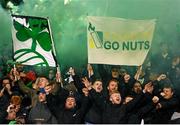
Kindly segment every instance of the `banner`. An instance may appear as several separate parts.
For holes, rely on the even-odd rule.
[[[55,60],[53,55],[52,42],[49,26],[48,19],[39,17],[24,16],[16,15],[12,15],[12,19],[13,23],[12,30],[13,46],[14,50],[14,58],[16,62],[19,62],[25,65],[48,66],[55,67],[56,65]]]
[[[155,19],[149,20],[133,20],[120,18],[108,17],[100,17],[88,16],[87,19],[88,23],[87,28],[87,33],[88,55],[88,63],[99,64],[125,65],[133,66],[137,66],[142,65],[151,47],[152,40],[155,27]]]

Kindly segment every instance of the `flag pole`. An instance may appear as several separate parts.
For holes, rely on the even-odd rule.
[[[17,76],[15,75],[16,69],[16,64],[13,64],[13,74],[16,82],[17,79]],[[12,53],[13,51],[12,58],[13,62],[17,62],[16,61],[14,58],[14,47],[12,46]],[[14,23],[13,16],[12,18],[13,14],[11,10],[10,10],[12,22]],[[13,38],[12,41],[12,45],[15,44],[13,42]],[[12,33],[12,28],[11,31]],[[13,36],[12,35],[12,37],[13,37]]]
[[[49,18],[47,17],[48,24],[48,28],[50,33],[50,37],[52,42],[52,48],[54,56],[56,57],[56,52],[54,42],[52,35],[52,32],[50,26],[51,28]],[[56,66],[57,65],[57,61],[55,57]]]
[[[61,78],[61,74],[60,67],[57,61],[56,56],[56,52],[54,42],[52,35],[52,31],[51,31],[49,18],[47,17],[48,24],[48,28],[50,33],[50,37],[52,42],[52,52],[55,60],[56,66],[56,72],[57,70],[56,77],[56,81],[59,82],[60,82],[62,88],[63,86],[62,79]]]

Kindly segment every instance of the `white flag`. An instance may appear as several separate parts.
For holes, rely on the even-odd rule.
[[[119,18],[109,17],[98,17],[88,16],[87,19],[88,24],[87,26],[88,58],[88,63],[101,64],[123,65],[137,66],[142,65],[151,47],[152,40],[155,27],[155,19],[149,20],[132,20]]]
[[[56,65],[52,51],[52,45],[51,36],[49,28],[48,20],[46,18],[36,17],[24,16],[16,15],[12,15],[12,19],[13,23],[12,30],[13,46],[14,50],[14,58],[16,61],[26,65],[48,66],[55,67]]]

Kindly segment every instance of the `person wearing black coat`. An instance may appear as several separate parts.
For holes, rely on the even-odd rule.
[[[10,120],[7,120],[6,118],[8,114],[9,113],[5,110],[1,110],[0,113],[0,124],[8,124]]]
[[[89,102],[90,104],[89,109],[86,114],[85,117],[85,121],[86,123],[95,124],[100,124],[102,121],[102,111],[101,111],[96,103],[94,103],[95,100],[94,99],[90,94],[89,96]],[[99,94],[100,94],[101,97],[105,99],[102,93],[103,88],[102,85],[102,81],[98,79],[96,80],[95,81],[92,86],[93,86],[94,90]]]
[[[86,108],[88,104],[88,97],[84,96],[81,100],[81,105],[77,105],[77,101],[75,96],[74,93],[69,92],[60,87],[56,95],[52,95],[52,93],[48,94],[47,97],[47,101],[48,107],[52,107],[50,109],[53,114],[54,114],[58,122],[58,124],[78,124],[82,123],[85,113],[87,108]]]
[[[88,98],[88,103],[86,112],[84,120],[85,123],[96,124],[98,124],[102,122],[102,113],[100,109],[99,111],[99,107],[94,103],[94,99],[89,95]],[[104,94],[102,94],[103,87],[102,86],[103,84],[101,80],[102,79],[98,79],[90,80],[87,76],[82,78],[82,82],[79,76],[74,74],[73,72],[74,76],[73,74],[74,83],[80,94],[80,95],[84,94],[82,90],[84,90],[88,92],[87,88],[84,87],[86,86],[82,83],[85,81],[91,82],[93,87],[97,93],[101,93],[104,99],[105,99]],[[92,70],[91,72],[93,72]]]
[[[38,96],[38,100],[35,106],[31,108],[31,109],[28,116],[28,123],[35,124],[56,124],[57,122],[56,118],[54,116],[49,109],[47,103],[46,97],[46,93],[44,89],[45,88],[41,88],[39,93]]]
[[[156,108],[156,112],[153,118],[152,123],[159,124],[164,124],[168,123],[171,118],[171,117],[175,111],[177,107],[179,102],[178,103],[178,99],[174,96],[172,94],[171,98],[170,96],[168,97],[167,93],[169,93],[173,94],[172,90],[170,89],[172,88],[164,88],[163,91],[165,94],[166,95],[161,95],[164,97],[160,99],[159,103],[157,103]]]
[[[137,117],[136,114],[139,110],[140,108],[146,106],[144,105],[148,105],[152,100],[153,96],[154,84],[153,86],[152,82],[147,83],[144,87],[144,89],[142,89],[142,87],[140,83],[140,82],[137,81],[134,85],[131,93],[129,96],[132,98],[134,98],[139,97],[137,96],[143,92],[141,91],[145,91],[143,93],[143,95],[141,99],[129,113],[128,111],[128,114],[126,118],[127,118],[127,123],[130,124],[134,124],[139,123],[141,119],[135,118]]]
[[[86,110],[86,106],[88,101],[87,102],[87,97],[85,97],[83,98],[81,106],[79,107],[80,108],[76,107],[76,102],[74,96],[71,96],[67,97],[67,98],[64,106],[58,108],[57,111],[58,111],[56,115],[58,120],[58,123],[61,124],[79,124],[81,123],[84,116]]]
[[[110,73],[105,70],[104,65],[100,64],[98,66],[98,71],[102,80],[104,91],[106,96],[107,95],[108,95],[108,90],[106,88],[110,85],[108,84],[112,81],[110,80],[117,80],[117,84],[118,82],[117,86],[119,87],[117,87],[118,91],[122,94],[121,95],[123,99],[125,97],[126,87],[125,89],[124,79],[124,75],[120,74],[119,67],[117,66],[113,66],[111,67],[111,71]],[[107,91],[105,91],[106,89]]]
[[[171,118],[172,115],[175,111],[179,103],[179,102],[175,95],[174,94],[172,87],[168,86],[166,86],[163,88],[163,92],[159,95],[161,96],[154,96],[152,100],[152,102],[145,106],[139,109],[139,110],[136,115],[137,116],[141,119],[143,118],[145,121],[145,123],[162,124],[167,124]]]
[[[104,98],[98,93],[88,85],[86,84],[87,89],[88,87],[89,93],[93,98],[94,98],[95,102],[99,107],[102,112],[102,123],[105,124],[113,124],[126,123],[125,119],[126,115],[126,113],[133,109],[134,105],[136,105],[141,98],[142,95],[141,95],[132,101],[131,101],[127,104],[123,104],[122,102],[120,93],[116,90],[112,92],[111,92],[110,96],[109,101],[104,102]]]

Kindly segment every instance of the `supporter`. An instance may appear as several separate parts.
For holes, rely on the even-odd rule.
[[[38,99],[37,92],[40,88],[45,88],[45,86],[49,84],[49,83],[48,79],[44,76],[40,76],[36,79],[35,83],[33,83],[32,87],[33,87],[32,89],[26,86],[23,81],[22,79],[25,75],[23,73],[19,74],[20,73],[16,72],[16,76],[18,80],[18,84],[20,88],[23,93],[28,95],[31,99],[32,103],[32,105],[33,107],[36,103]]]
[[[102,94],[97,93],[88,82],[84,82],[85,86],[88,88],[89,92],[89,94],[93,97],[94,101],[99,108],[102,112],[102,123],[109,124],[107,123],[115,124],[122,123],[126,123],[125,118],[126,117],[126,113],[133,109],[133,108],[138,102],[142,95],[141,95],[132,101],[126,104],[123,103],[120,93],[116,90],[111,91],[109,98],[109,100],[104,102],[104,100],[101,95]]]
[[[159,96],[155,96],[152,98],[152,102],[145,106],[140,109],[136,115],[141,117],[140,119],[144,118],[145,123],[149,123],[162,124],[168,123],[168,122],[171,118],[172,115],[176,109],[179,103],[179,102],[175,95],[174,94],[173,88],[170,86],[164,86],[162,91]]]
[[[40,88],[40,90],[38,96],[38,100],[35,106],[33,107],[32,108],[30,111],[28,118],[28,123],[35,124],[53,124],[57,123],[57,121],[50,111],[46,103],[47,103],[46,100],[46,93],[44,89],[45,88]]]
[[[85,122],[88,124],[100,124],[102,121],[102,112],[99,108],[98,105],[97,105],[93,102],[95,101],[92,96],[89,96],[89,103],[91,103],[87,106],[89,107],[85,117]],[[102,82],[102,81],[98,79],[92,84],[92,88],[94,88],[94,89],[97,93],[102,94],[102,89],[103,91]],[[83,82],[87,82],[89,81],[85,81],[85,78]],[[102,96],[102,98],[104,98],[103,95]],[[89,94],[88,90],[87,91]]]
[[[76,104],[76,99],[72,93],[68,93],[70,94],[67,96],[66,95],[62,96],[63,95],[62,89],[60,89],[59,94],[54,96],[50,95],[48,95],[48,99],[47,101],[49,105],[53,105],[55,107],[52,109],[51,110],[57,119],[58,120],[58,124],[78,124],[82,123],[82,121],[84,117],[86,109],[86,108],[88,101],[86,95],[87,97],[86,93],[85,95],[80,106]],[[65,97],[65,100],[59,98]],[[62,94],[60,94],[61,92]],[[62,101],[59,101],[60,100]]]
[[[152,72],[154,72],[158,74],[162,74],[163,73],[167,75],[169,74],[169,72],[171,65],[172,58],[172,54],[167,43],[168,42],[161,42],[159,46],[160,46],[160,52],[159,52],[153,56],[152,57],[151,61],[152,63]],[[160,62],[162,63],[159,63]]]
[[[3,115],[4,119],[3,123],[11,123],[9,122],[14,121],[22,124],[26,123],[26,119],[28,114],[28,110],[24,107],[23,106],[21,102],[22,102],[22,101],[21,97],[17,95],[13,95],[10,100],[10,102],[8,106],[2,110],[2,114],[3,112],[2,117]]]
[[[85,70],[81,73],[76,73],[73,66],[68,69],[68,79],[60,83],[56,81],[54,72],[49,71],[49,79],[42,75],[36,78],[36,73],[32,71],[23,72],[23,67],[17,64],[17,68],[13,68],[8,75],[3,78],[0,87],[0,123],[7,124],[24,124],[28,123],[37,124],[49,124],[53,123],[68,124],[79,124],[83,123],[90,124],[97,124],[106,123],[111,124],[115,123],[132,124],[139,124],[142,120],[146,123],[179,123],[179,117],[170,121],[172,114],[175,113],[176,109],[179,105],[179,93],[178,89],[179,75],[179,56],[175,57],[171,62],[171,55],[164,43],[162,46],[162,59],[158,56],[161,60],[163,59],[162,67],[155,66],[155,62],[151,62],[155,69],[148,70],[148,76],[142,66],[137,67],[138,69],[133,78],[127,71],[117,66],[111,66],[110,72],[101,67],[102,65],[98,65],[98,72],[94,69],[94,65],[88,64]],[[100,80],[96,74],[100,74]],[[31,81],[32,85],[26,84]],[[165,64],[166,60],[168,64]]]

